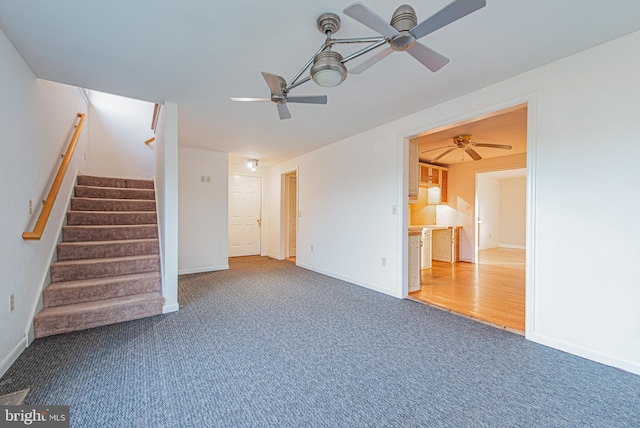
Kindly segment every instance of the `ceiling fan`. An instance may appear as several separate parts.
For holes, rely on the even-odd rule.
[[[297,103],[322,104],[327,104],[327,96],[323,95],[299,96],[289,96],[288,93],[292,87],[287,88],[287,84],[283,77],[271,73],[261,72],[271,92],[271,97],[265,98],[230,97],[231,101],[270,101],[276,104],[279,116],[281,120],[292,118],[286,103],[288,102]]]
[[[474,149],[474,147],[481,147],[501,149],[509,150],[512,149],[512,145],[507,145],[484,143],[479,143],[471,141],[471,135],[467,134],[463,134],[453,137],[453,145],[445,146],[423,151],[420,153],[426,153],[447,148],[448,149],[433,159],[429,160],[429,162],[436,162],[451,152],[457,149],[461,149],[471,157],[475,161],[483,159]]]
[[[434,73],[449,62],[448,58],[420,43],[417,40],[481,8],[486,6],[486,0],[455,0],[430,17],[418,24],[415,11],[410,5],[402,5],[396,9],[389,23],[358,1],[344,9],[345,14],[384,36],[390,46],[386,49],[368,59],[349,71],[354,74],[359,74],[395,51],[405,51]]]

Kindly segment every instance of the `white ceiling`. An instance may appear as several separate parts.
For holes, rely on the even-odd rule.
[[[316,18],[324,12],[335,12],[342,18],[342,27],[334,36],[340,38],[374,36],[372,31],[341,13],[352,0],[321,0],[313,3],[290,0],[253,1],[171,0],[140,1],[122,0],[25,0],[0,2],[0,26],[38,77],[153,102],[173,101],[179,105],[180,144],[223,151],[261,159],[261,166],[273,164],[442,102],[640,29],[640,0],[603,1],[599,0],[487,0],[486,7],[421,39],[423,43],[449,57],[452,61],[434,75],[405,53],[395,53],[362,74],[349,76],[341,86],[326,89],[309,82],[292,91],[292,95],[327,94],[328,105],[289,104],[293,119],[279,121],[275,106],[269,103],[230,103],[229,96],[269,96],[269,92],[259,71],[268,71],[291,79],[321,45],[325,37],[316,29]],[[448,4],[449,0],[412,1],[420,22]],[[366,5],[387,20],[400,3],[377,0],[366,0]],[[354,49],[343,45],[335,48],[345,56]]]

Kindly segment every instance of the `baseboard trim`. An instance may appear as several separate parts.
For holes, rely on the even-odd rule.
[[[534,333],[532,340],[537,343],[593,361],[609,366],[617,368],[640,376],[640,363],[628,360],[622,359],[606,354],[589,349],[543,335]]]
[[[398,298],[403,298],[397,295],[391,290],[383,289],[371,284],[361,281],[357,279],[353,278],[333,272],[329,271],[298,261],[296,262],[297,266],[309,270],[340,280],[378,292]]]
[[[499,244],[499,248],[517,249],[522,250],[526,250],[526,246],[520,245],[503,244]]]
[[[201,268],[189,269],[183,269],[178,271],[178,275],[192,274],[197,273],[211,272],[214,271],[226,270],[230,269],[228,264],[225,265],[213,266]]]
[[[4,376],[4,375],[21,354],[27,347],[27,338],[24,336],[0,363],[0,377]]]
[[[281,258],[280,257],[280,256],[270,252],[267,252],[266,255],[268,257],[270,257],[277,260],[285,260]]]
[[[163,312],[161,313],[165,314],[169,313],[176,312],[179,310],[179,305],[178,303],[174,303],[172,304],[163,306]]]

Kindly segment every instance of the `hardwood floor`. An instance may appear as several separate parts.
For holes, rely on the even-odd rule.
[[[466,316],[523,334],[525,325],[525,251],[500,248],[480,251],[478,264],[462,262],[452,264],[443,262],[433,261],[433,268],[421,270],[421,290],[410,293],[410,298]]]

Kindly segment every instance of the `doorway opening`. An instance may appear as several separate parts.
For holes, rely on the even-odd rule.
[[[436,129],[414,137],[419,143],[421,170],[427,171],[424,165],[435,165],[429,171],[446,168],[448,181],[439,183],[442,192],[448,192],[444,203],[432,204],[425,201],[422,208],[420,198],[409,207],[410,225],[416,227],[422,226],[418,220],[432,217],[433,224],[423,225],[433,229],[423,238],[422,245],[438,245],[435,239],[423,239],[437,232],[450,238],[444,244],[451,257],[444,261],[435,259],[436,249],[431,247],[432,263],[420,268],[420,288],[409,293],[409,298],[489,324],[521,334],[525,331],[526,258],[527,184],[526,170],[527,122],[527,104],[521,104],[474,119]],[[420,185],[434,186],[421,178]],[[463,145],[455,139],[463,136],[465,140]]]
[[[285,259],[295,263],[296,259],[297,237],[297,171],[291,171],[283,175],[284,185],[284,198],[283,223],[284,237]]]

